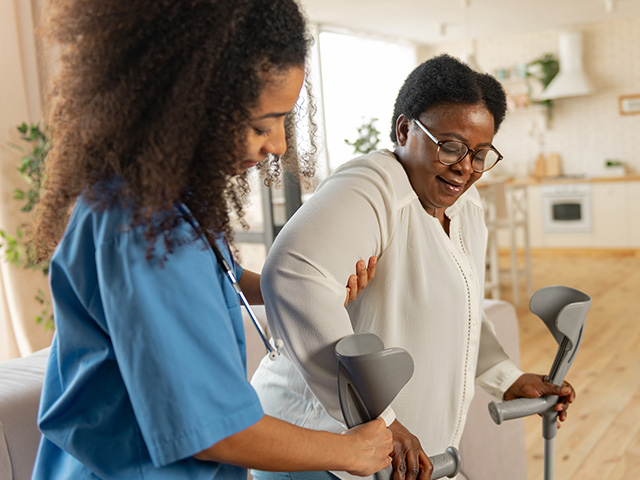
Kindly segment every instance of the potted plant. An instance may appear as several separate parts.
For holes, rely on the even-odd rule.
[[[552,54],[548,53],[532,61],[527,64],[527,77],[532,77],[539,81],[542,85],[543,90],[547,87],[559,71],[559,60]],[[533,102],[542,105],[546,107],[548,119],[551,119],[553,102],[550,99],[546,100],[538,100],[532,99]]]
[[[50,146],[45,130],[38,124],[29,124],[23,123],[17,127],[23,141],[28,143],[28,147],[11,143],[11,146],[25,153],[17,168],[21,177],[28,185],[25,189],[18,188],[14,190],[14,199],[24,202],[20,211],[30,213],[39,200],[45,178],[44,161]],[[15,233],[11,234],[0,228],[0,249],[4,251],[4,257],[5,261],[16,267],[40,271],[47,276],[49,267],[49,260],[36,261],[33,245],[29,240],[26,230],[27,226],[23,224],[17,228]],[[46,330],[53,329],[53,318],[48,294],[39,289],[34,299],[42,306],[42,310],[35,318],[36,322],[44,324]]]
[[[626,169],[624,164],[621,160],[617,159],[607,159],[605,162],[605,176],[612,177],[624,176],[626,173]]]
[[[343,140],[349,145],[352,146],[355,154],[366,154],[377,149],[380,140],[379,136],[381,132],[376,128],[375,124],[378,120],[377,118],[373,118],[368,121],[364,121],[362,125],[357,128],[358,136],[353,142],[347,139]]]

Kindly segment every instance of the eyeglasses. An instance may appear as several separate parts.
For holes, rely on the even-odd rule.
[[[473,171],[480,173],[488,171],[496,165],[503,157],[493,146],[476,150],[469,148],[465,143],[458,141],[440,141],[432,134],[427,129],[419,120],[415,119],[413,121],[438,147],[437,153],[439,162],[447,166],[451,166],[456,164],[463,160],[471,152],[471,164]]]

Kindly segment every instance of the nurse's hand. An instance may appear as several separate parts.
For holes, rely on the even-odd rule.
[[[393,480],[402,480],[406,479],[411,480],[417,479],[422,480],[430,480],[433,469],[432,465],[427,455],[422,448],[417,437],[410,432],[396,419],[389,427],[393,435],[393,443],[394,451],[392,455],[392,463],[394,471],[393,476]]]
[[[369,258],[368,267],[363,260],[358,261],[356,265],[356,274],[350,276],[346,286],[346,298],[344,303],[345,307],[349,302],[354,301],[357,297],[366,287],[370,281],[374,278],[375,274],[377,259],[376,255]]]
[[[352,448],[353,462],[357,462],[355,466],[347,470],[351,475],[368,476],[386,468],[391,464],[391,460],[390,456],[393,450],[393,438],[391,432],[386,426],[384,420],[379,418],[355,427],[345,432],[354,441],[349,443]]]

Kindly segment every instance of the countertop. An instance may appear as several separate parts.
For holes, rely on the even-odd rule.
[[[488,187],[494,184],[499,184],[503,183],[512,186],[530,186],[550,184],[585,183],[619,182],[628,181],[640,181],[640,174],[633,173],[620,176],[597,176],[593,177],[581,176],[566,176],[538,178],[534,177],[522,177],[518,178],[502,176],[503,177],[491,177],[479,180],[475,186],[480,189]]]

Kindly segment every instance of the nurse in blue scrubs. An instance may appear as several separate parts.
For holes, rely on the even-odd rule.
[[[47,157],[47,185],[38,207],[34,238],[41,257],[51,256],[50,279],[56,327],[37,420],[43,433],[32,478],[38,479],[246,479],[246,467],[280,471],[344,470],[366,476],[390,465],[391,435],[380,418],[342,434],[307,430],[265,415],[246,374],[245,341],[239,299],[213,250],[219,249],[251,303],[260,303],[259,275],[242,269],[234,260],[230,216],[241,218],[248,188],[247,171],[257,166],[272,182],[289,163],[310,177],[314,163],[289,151],[282,161],[292,130],[291,117],[304,81],[309,35],[295,0],[181,1],[137,0],[51,0],[46,6],[48,36],[62,47],[62,64],[51,102],[50,130],[53,147]],[[366,284],[371,271],[361,267],[350,282],[349,300]]]

